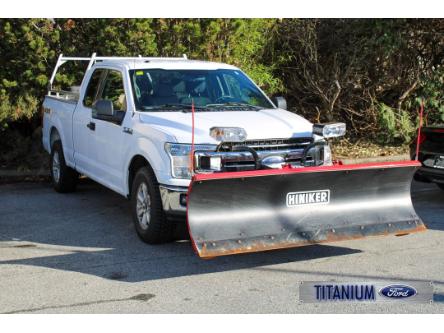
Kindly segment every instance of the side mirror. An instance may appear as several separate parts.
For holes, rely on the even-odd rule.
[[[99,100],[94,103],[93,107],[93,111],[95,111],[96,116],[101,117],[108,117],[112,118],[115,114],[112,101],[108,100]]]
[[[273,96],[273,101],[277,108],[284,109],[282,110],[287,110],[287,103],[284,97],[278,96],[274,97]]]

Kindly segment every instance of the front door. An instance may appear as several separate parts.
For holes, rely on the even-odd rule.
[[[128,133],[124,131],[123,123],[125,119],[127,107],[127,100],[124,86],[122,72],[111,69],[106,71],[105,77],[97,96],[97,100],[111,100],[115,112],[119,117],[121,121],[111,121],[96,118],[94,112],[92,116],[95,128],[94,139],[90,143],[94,152],[93,164],[94,174],[98,176],[100,182],[118,192],[123,192],[125,183],[124,179],[125,175],[124,169],[125,165],[125,161],[124,157],[125,149],[129,142]]]

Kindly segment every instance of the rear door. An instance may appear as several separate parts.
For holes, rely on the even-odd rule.
[[[97,99],[98,93],[104,77],[106,73],[106,69],[96,68],[90,77],[85,90],[79,101],[73,116],[73,132],[74,158],[76,169],[80,172],[90,176],[95,172],[95,156],[93,148],[91,144],[95,137],[95,132],[93,127],[92,110],[92,106]]]

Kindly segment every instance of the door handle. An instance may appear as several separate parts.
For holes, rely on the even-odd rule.
[[[95,123],[93,122],[91,122],[86,125],[90,130],[94,131],[95,129]]]

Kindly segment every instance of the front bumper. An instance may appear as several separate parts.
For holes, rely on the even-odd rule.
[[[327,142],[323,141],[314,142],[311,138],[306,138],[304,142],[290,143],[281,143],[288,141],[282,140],[275,140],[279,144],[258,145],[254,145],[254,141],[247,144],[222,143],[217,151],[194,151],[194,160],[195,172],[198,174],[205,174],[215,172],[227,172],[250,171],[262,169],[280,169],[284,166],[298,167],[305,167],[326,165],[325,162],[330,163],[331,152]]]
[[[163,208],[164,211],[168,217],[173,217],[182,218],[186,217],[186,198],[188,190],[188,187],[176,186],[160,184],[159,187]]]

